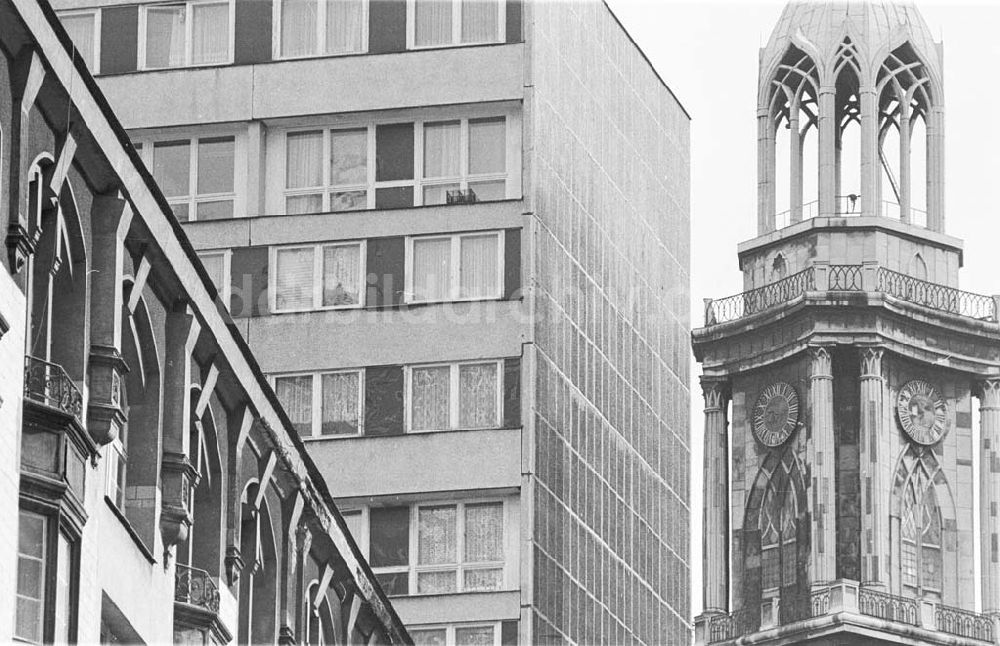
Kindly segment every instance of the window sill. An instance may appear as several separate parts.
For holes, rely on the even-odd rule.
[[[118,519],[139,550],[151,565],[157,562],[152,553],[145,544],[133,527],[121,509],[108,497],[104,495],[104,501]]]

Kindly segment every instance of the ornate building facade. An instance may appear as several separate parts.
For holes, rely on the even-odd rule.
[[[0,641],[39,643],[408,643],[410,639],[355,543],[324,482],[169,207],[49,5],[36,0],[0,1],[0,222],[6,242],[0,274],[0,503],[5,519],[0,536]]]
[[[738,246],[745,292],[724,299],[705,299],[705,325],[692,334],[705,402],[704,611],[695,622],[697,644],[731,643],[749,635],[759,644],[811,643],[996,644],[1000,581],[997,443],[1000,432],[1000,299],[959,290],[962,242],[945,234],[943,52],[912,3],[789,3],[761,54],[758,111],[758,236]]]

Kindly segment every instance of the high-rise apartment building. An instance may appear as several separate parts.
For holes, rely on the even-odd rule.
[[[945,234],[944,167],[944,52],[912,2],[789,2],[760,55],[758,110],[758,236],[738,246],[745,292],[705,302],[705,324],[692,335],[705,401],[704,611],[696,623],[696,644],[932,644],[969,646],[1000,643],[1000,572],[997,507],[1000,502],[1000,469],[996,449],[1000,433],[1000,299],[959,290],[963,241]]]
[[[686,643],[690,636],[688,538],[688,431],[689,117],[605,4],[500,0],[197,0],[167,3],[57,0],[60,15],[193,243],[329,485],[363,553],[416,641],[435,644],[585,642]]]

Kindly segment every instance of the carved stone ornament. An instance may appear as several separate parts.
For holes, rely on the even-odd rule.
[[[929,383],[919,380],[912,380],[901,387],[897,400],[897,413],[901,427],[908,436],[915,442],[922,445],[933,445],[941,439],[945,431],[946,403]]]
[[[796,429],[798,423],[799,407],[798,395],[794,388],[786,382],[776,382],[764,388],[757,400],[753,412],[753,431],[756,438],[764,445],[770,447],[777,447],[784,443]]]

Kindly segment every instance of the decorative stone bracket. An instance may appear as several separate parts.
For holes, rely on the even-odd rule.
[[[121,392],[124,376],[129,368],[115,347],[95,344],[91,346],[89,374],[89,400],[87,414],[87,428],[95,442],[100,446],[107,445],[117,438],[127,419],[127,415],[122,406]]]
[[[163,492],[160,527],[164,543],[164,555],[165,565],[169,563],[176,545],[187,539],[192,523],[190,511],[191,503],[191,492],[197,485],[199,477],[197,471],[185,455],[164,452],[162,464],[162,488]]]

